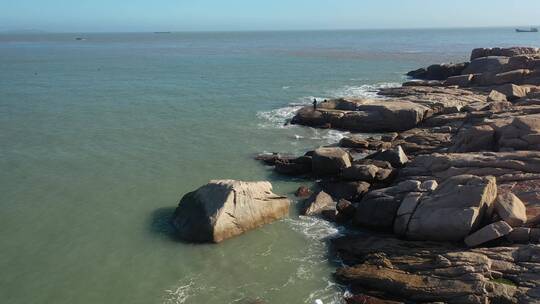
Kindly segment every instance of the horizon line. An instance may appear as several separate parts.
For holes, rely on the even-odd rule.
[[[425,27],[395,28],[397,27],[351,28],[319,29],[267,29],[245,30],[167,30],[129,31],[52,31],[36,29],[28,29],[0,30],[0,34],[81,34],[87,34],[110,33],[120,34],[139,33],[243,33],[266,32],[320,32],[343,31],[366,31],[389,30],[393,30],[397,31],[402,30],[440,30],[463,29],[471,29],[522,28],[536,27],[538,25],[490,25],[486,26],[455,26]]]

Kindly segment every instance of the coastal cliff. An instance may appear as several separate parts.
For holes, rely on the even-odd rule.
[[[318,179],[312,195],[304,202],[306,210],[354,230],[358,228],[370,230],[369,234],[350,235],[333,241],[331,250],[341,258],[346,265],[337,269],[336,278],[349,287],[352,295],[346,298],[348,303],[540,303],[540,203],[540,50],[534,47],[473,49],[470,62],[434,65],[407,73],[420,80],[405,82],[402,87],[381,89],[377,99],[340,98],[300,109],[291,123],[320,128],[330,128],[376,134],[372,136],[364,134],[350,136],[331,146],[307,152],[301,156],[262,155],[258,158],[281,174]],[[298,192],[309,193],[305,187]]]

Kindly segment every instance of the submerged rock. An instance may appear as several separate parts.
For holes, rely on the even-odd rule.
[[[248,182],[229,180],[215,180],[193,192],[186,194],[181,200],[173,218],[173,224],[177,231],[177,235],[184,240],[194,242],[213,242],[217,243],[250,230],[279,219],[287,215],[289,211],[290,200],[285,197],[277,195],[272,192],[272,185],[268,182]]]

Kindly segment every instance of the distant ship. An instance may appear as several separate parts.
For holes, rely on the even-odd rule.
[[[516,32],[537,32],[539,31],[538,28],[531,27],[530,29],[516,29]]]
[[[154,34],[171,34],[171,32],[169,31],[157,31],[159,32],[154,32]]]

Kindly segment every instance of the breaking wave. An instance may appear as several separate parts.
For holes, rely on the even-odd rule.
[[[326,96],[323,97],[311,96],[300,97],[297,101],[290,103],[287,106],[268,111],[259,111],[256,115],[261,121],[258,127],[265,128],[286,128],[291,126],[285,125],[288,120],[292,119],[297,111],[306,105],[310,105],[313,99],[322,100],[326,99],[344,97],[367,98],[383,98],[377,94],[378,90],[384,88],[399,87],[399,83],[386,83],[381,83],[372,85],[346,86],[333,90],[327,92]]]

